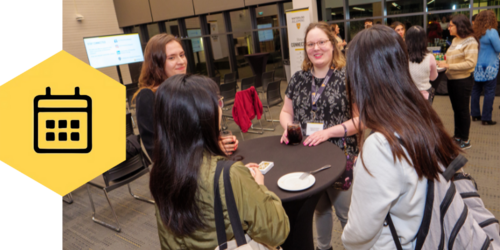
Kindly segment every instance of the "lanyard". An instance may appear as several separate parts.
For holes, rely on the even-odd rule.
[[[333,74],[334,70],[331,68],[330,68],[325,78],[319,88],[315,85],[315,83],[314,74],[312,77],[311,97],[312,107],[312,111],[315,112],[317,111],[317,107],[316,103],[326,87],[326,85],[330,79]]]

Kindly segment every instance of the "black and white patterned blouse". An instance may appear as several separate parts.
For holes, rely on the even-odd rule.
[[[345,79],[345,69],[335,70],[332,76],[326,86],[317,103],[316,121],[323,121],[325,129],[338,125],[350,119],[349,109],[350,107],[347,94]],[[311,84],[313,77],[311,71],[298,71],[292,77],[286,90],[285,95],[292,100],[294,116],[294,121],[299,121],[301,125],[303,134],[305,137],[307,123],[313,120],[311,97]],[[348,153],[358,155],[358,150],[356,134],[347,138],[347,149]],[[333,143],[343,150],[343,144],[342,137],[337,138],[330,138],[329,141]],[[319,87],[324,79],[314,77],[316,85]]]

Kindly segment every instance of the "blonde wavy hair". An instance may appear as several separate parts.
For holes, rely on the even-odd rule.
[[[327,36],[330,42],[332,42],[333,49],[332,58],[332,64],[335,68],[340,69],[346,65],[346,61],[343,54],[338,49],[337,41],[333,35],[333,31],[332,33],[330,27],[326,22],[318,22],[316,23],[312,23],[308,26],[304,40],[304,51],[305,55],[304,60],[301,67],[303,71],[308,71],[312,69],[313,65],[310,60],[307,54],[307,41],[306,43],[308,33],[313,29],[317,28],[323,31]]]

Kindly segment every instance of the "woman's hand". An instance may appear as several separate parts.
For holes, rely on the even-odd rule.
[[[255,163],[249,163],[245,165],[248,169],[249,168],[252,175],[257,184],[262,185],[264,185],[264,175],[260,172],[259,167],[259,165]]]
[[[232,155],[235,150],[237,150],[239,142],[234,135],[230,137],[226,137],[221,140],[221,142],[225,151],[227,155]]]
[[[327,131],[326,130],[322,130],[314,133],[305,139],[304,144],[304,146],[316,146],[321,143],[329,139],[330,138]]]
[[[449,67],[449,65],[444,61],[438,61],[437,63],[438,67],[443,68],[444,68],[448,69]]]
[[[283,143],[288,144],[289,141],[287,137],[287,129],[285,129],[280,141],[280,143]]]

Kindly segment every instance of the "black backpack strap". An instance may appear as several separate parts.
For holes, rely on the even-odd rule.
[[[224,170],[223,174],[225,191],[226,201],[227,208],[230,220],[231,226],[232,227],[236,242],[238,247],[247,244],[245,234],[242,227],[239,214],[235,200],[231,184],[230,177],[230,169],[234,161],[225,161],[224,166]]]
[[[449,181],[457,171],[463,167],[468,161],[464,156],[459,154],[450,164],[446,169],[442,175],[444,176],[447,181]]]
[[[219,178],[222,171],[224,167],[223,165],[224,161],[218,161],[214,177],[214,211],[216,228],[218,245],[220,250],[224,250],[227,249],[227,243],[226,245],[227,239],[225,229],[224,215],[223,214],[222,205],[219,188]]]
[[[402,247],[394,225],[392,221],[392,219],[389,212],[386,217],[386,221],[389,226],[392,236],[396,246],[397,250],[402,250]]]

